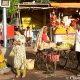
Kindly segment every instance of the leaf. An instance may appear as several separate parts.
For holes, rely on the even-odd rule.
[[[21,0],[10,0],[10,6],[11,7],[7,8],[7,14],[9,15],[10,13],[10,15],[14,14],[17,10],[16,6],[15,5],[21,2],[19,1]]]

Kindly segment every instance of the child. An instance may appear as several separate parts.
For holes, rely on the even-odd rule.
[[[1,70],[7,67],[6,64],[5,60],[4,55],[0,49],[0,70]]]

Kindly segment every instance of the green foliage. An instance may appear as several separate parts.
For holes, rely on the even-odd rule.
[[[34,0],[37,2],[45,3],[49,3],[50,0]]]
[[[7,8],[7,14],[10,15],[14,14],[16,12],[16,8],[15,4],[17,4],[21,2],[23,2],[34,1],[43,3],[56,2],[68,2],[72,1],[70,2],[76,1],[74,0],[67,1],[69,0],[10,0],[10,6],[11,7]],[[76,0],[77,1],[75,2],[79,1],[80,0]],[[0,9],[1,11],[1,7]]]
[[[53,2],[57,0],[21,0],[21,2],[30,2],[34,1],[39,2],[48,2],[50,1]]]
[[[34,1],[39,2],[45,2],[45,3],[50,1],[54,1],[53,2],[57,0],[21,0],[21,2],[30,2]]]
[[[34,0],[21,0],[21,2],[32,2]]]
[[[21,1],[19,0],[10,0],[10,6],[11,7],[7,8],[7,14],[11,15],[15,13],[16,12],[16,8],[15,4],[17,4]]]

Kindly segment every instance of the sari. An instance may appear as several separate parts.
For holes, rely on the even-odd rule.
[[[13,51],[14,53],[14,68],[23,69],[27,68],[26,67],[26,55],[25,44],[26,40],[24,35],[18,35],[20,36],[16,35],[15,34],[14,40],[22,42],[22,44],[20,45],[13,45],[12,53]]]
[[[37,35],[36,42],[34,49],[35,52],[37,52],[38,48],[40,50],[52,48],[56,47],[55,43],[52,42],[48,43],[43,41],[42,38],[43,31],[45,27],[46,27],[48,26],[43,26],[43,27],[39,32]],[[49,38],[47,34],[46,33],[47,39],[48,41],[49,39]]]

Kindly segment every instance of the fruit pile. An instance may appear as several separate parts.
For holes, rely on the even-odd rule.
[[[66,34],[66,29],[64,27],[60,26],[58,26],[55,31],[54,33],[57,34]]]
[[[75,32],[74,28],[70,26],[67,30],[68,33],[75,33]]]
[[[69,43],[63,42],[65,43],[63,43],[60,45],[56,46],[56,49],[69,49],[73,47],[74,47],[74,45]]]
[[[60,25],[55,29],[54,34],[64,34],[75,33],[75,29],[72,27],[71,26],[67,28],[67,29]]]

